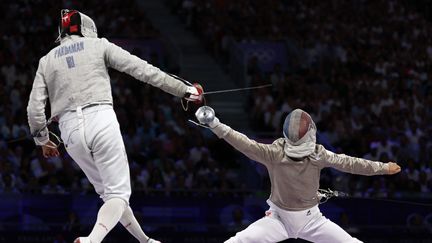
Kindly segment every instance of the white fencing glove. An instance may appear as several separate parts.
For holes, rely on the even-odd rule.
[[[202,106],[196,111],[195,115],[200,124],[206,125],[210,127],[210,128],[214,128],[220,124],[219,118],[215,117],[215,113],[213,109],[211,107],[207,106]]]
[[[202,102],[203,98],[203,88],[200,84],[196,83],[195,82],[192,86],[188,86],[186,92],[185,96],[184,98],[188,101],[190,101],[199,104]]]

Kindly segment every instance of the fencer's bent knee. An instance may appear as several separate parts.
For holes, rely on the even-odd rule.
[[[121,208],[123,212],[128,208],[129,204],[129,202],[124,200],[123,198],[113,197],[111,198],[110,198],[104,201],[104,203],[108,203],[106,202],[114,200],[118,202],[119,202],[119,204],[123,207]]]

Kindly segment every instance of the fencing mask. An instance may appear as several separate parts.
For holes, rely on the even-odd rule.
[[[314,153],[315,149],[316,141],[316,127],[310,115],[306,112],[300,109],[296,109],[287,115],[283,125],[283,134],[285,138],[286,143],[285,144],[284,150],[287,156],[293,158],[301,158],[309,156]]]
[[[68,35],[79,35],[84,37],[88,37],[97,38],[97,29],[94,21],[88,16],[76,10],[63,9],[61,12],[61,16],[59,28],[59,35],[56,42],[60,41],[62,38]]]

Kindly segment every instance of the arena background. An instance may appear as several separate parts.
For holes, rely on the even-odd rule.
[[[324,214],[353,235],[366,242],[432,242],[432,128],[431,124],[432,112],[432,9],[429,0],[383,0],[280,1],[274,0],[158,0],[86,1],[2,0],[0,4],[0,100],[0,242],[72,242],[75,237],[89,232],[95,220],[100,201],[86,178],[62,148],[60,157],[45,160],[30,138],[26,115],[28,98],[39,59],[55,46],[60,8],[78,9],[95,19],[100,37],[105,37],[164,70],[201,83],[206,91],[244,87],[272,83],[272,88],[243,92],[206,96],[206,103],[216,109],[219,119],[258,141],[270,143],[281,135],[281,121],[293,108],[301,108],[311,113],[318,127],[318,141],[332,151],[380,161],[396,161],[403,167],[401,173],[393,176],[361,177],[327,169],[321,174],[321,187],[348,193],[348,197],[331,199],[320,207]],[[263,215],[267,207],[265,201],[269,193],[269,180],[265,168],[243,156],[205,129],[188,122],[197,107],[192,106],[187,113],[181,108],[180,100],[118,72],[111,71],[114,105],[121,127],[129,158],[133,188],[131,203],[145,232],[163,242],[222,242]],[[116,227],[103,242],[137,242],[121,227]],[[54,123],[49,129],[59,132]],[[285,242],[304,242],[300,240],[289,240]]]

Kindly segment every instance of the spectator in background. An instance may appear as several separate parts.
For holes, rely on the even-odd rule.
[[[341,212],[339,216],[339,225],[343,228],[349,233],[351,234],[355,234],[359,232],[359,230],[357,227],[353,226],[353,224],[350,219],[349,215],[345,212]]]
[[[229,231],[233,232],[237,232],[242,230],[246,228],[251,222],[245,218],[243,209],[242,208],[238,206],[233,208],[231,214],[231,220],[228,224],[227,227]]]
[[[16,187],[16,178],[11,174],[3,174],[0,178],[1,179],[0,184],[0,192],[10,194],[18,194],[20,193],[18,189]]]
[[[69,212],[68,217],[68,219],[66,223],[63,227],[63,230],[67,232],[75,233],[76,232],[80,232],[81,230],[81,224],[79,219],[76,213],[74,212]]]
[[[63,187],[58,184],[58,179],[54,176],[50,176],[48,180],[48,182],[42,189],[42,194],[65,194],[65,191]]]
[[[419,172],[418,180],[420,188],[420,191],[425,195],[432,192],[432,180],[430,179],[428,179],[428,175],[426,171],[423,170]]]
[[[366,197],[377,198],[387,198],[387,192],[386,181],[382,178],[376,178],[378,179],[374,179],[371,187],[367,189],[364,196]]]

